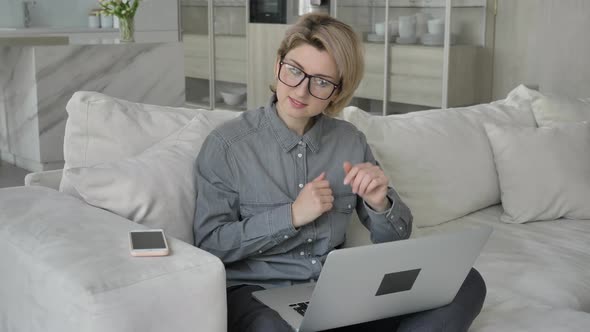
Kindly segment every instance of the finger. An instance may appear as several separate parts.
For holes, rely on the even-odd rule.
[[[325,180],[321,180],[321,181],[312,182],[312,185],[314,189],[319,189],[330,188],[330,186],[329,181]]]
[[[386,188],[389,184],[389,179],[385,174],[381,168],[377,166],[375,166],[375,170],[373,178],[373,180],[375,180],[377,184],[377,186],[386,186]],[[368,188],[364,191],[368,193]],[[371,189],[372,190],[375,188]]]
[[[371,163],[361,163],[363,164],[358,164],[353,166],[349,171],[346,176],[344,180],[344,184],[346,185],[347,184],[352,183],[354,178],[360,170],[373,166]]]
[[[344,179],[344,182],[342,182],[346,185],[351,183],[357,175],[360,170],[361,169],[357,166],[353,166],[348,172]]]
[[[331,202],[329,203],[322,203],[321,208],[322,211],[325,212],[331,210],[333,208],[333,204]]]
[[[366,192],[366,190],[369,185],[374,179],[372,175],[371,174],[367,174],[362,180],[360,184],[359,185],[358,191],[358,195],[363,196]]]
[[[332,203],[334,201],[334,197],[332,196],[320,196],[320,203],[324,204],[327,203]]]
[[[332,196],[332,190],[329,188],[323,188],[319,189],[315,189],[317,190],[315,191],[318,196]]]
[[[325,196],[329,196],[332,195],[332,190],[329,188],[313,188],[312,190],[312,194],[317,197]]]
[[[345,175],[349,173],[349,172],[352,168],[353,167],[351,163],[347,161],[346,160],[343,164],[343,167]]]
[[[383,184],[381,182],[379,179],[373,179],[370,183],[365,190],[365,194],[369,194],[374,190]]]
[[[322,172],[320,175],[313,180],[311,181],[313,182],[320,181],[325,179],[325,172]]]
[[[369,174],[368,174],[366,169],[361,169],[358,173],[351,185],[352,187],[352,191],[357,194],[359,193],[360,186],[361,184],[365,179],[365,178],[369,176],[372,179]]]

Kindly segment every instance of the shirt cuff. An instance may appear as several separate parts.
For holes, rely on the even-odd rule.
[[[296,235],[299,231],[294,228],[292,221],[292,211],[291,213],[292,204],[286,204],[268,212],[268,216],[269,230],[270,228],[271,235],[276,244],[280,243]]]
[[[391,207],[381,212],[379,212],[373,209],[367,202],[363,200],[364,205],[367,210],[367,211],[371,212],[369,213],[376,216],[380,215],[384,215],[386,214],[393,209],[395,205],[395,201],[387,194],[386,196],[390,202],[391,203]]]
[[[393,188],[389,187],[386,197],[391,201],[392,205],[390,208],[382,212],[378,212],[374,210],[363,200],[363,204],[365,205],[367,212],[372,221],[376,222],[385,223],[389,223],[394,229],[397,234],[402,237],[406,236],[408,231],[408,227],[404,221],[400,218],[401,210],[401,205],[396,203],[400,199],[397,193]]]

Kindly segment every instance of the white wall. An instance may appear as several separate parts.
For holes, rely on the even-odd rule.
[[[590,97],[590,1],[586,0],[498,0],[498,14],[496,20],[496,36],[495,41],[493,95],[494,99],[504,98],[511,89],[520,83],[538,85],[541,91],[575,97]]]
[[[24,23],[24,17],[23,6],[21,0],[0,0],[0,28],[9,27],[23,27]]]

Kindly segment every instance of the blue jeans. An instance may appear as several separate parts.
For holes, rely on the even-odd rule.
[[[483,279],[477,270],[471,269],[457,294],[452,302],[445,306],[425,311],[333,329],[328,331],[348,332],[357,331],[388,331],[400,331],[407,332],[411,331],[454,332],[467,331],[473,321],[480,312],[486,295],[486,287]],[[251,296],[252,292],[263,289],[262,287],[253,285],[240,285],[227,288],[228,316],[228,332],[291,332],[292,328],[282,319],[278,313],[257,301]]]

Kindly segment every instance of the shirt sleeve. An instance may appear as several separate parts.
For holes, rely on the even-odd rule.
[[[387,196],[391,203],[391,207],[388,210],[381,212],[374,211],[359,195],[356,208],[359,218],[362,224],[370,231],[372,243],[379,243],[405,239],[409,238],[411,234],[413,217],[410,210],[404,202],[403,202],[394,188],[389,186]],[[363,142],[365,146],[365,161],[379,166],[379,162],[375,159],[369,146],[366,142],[365,136],[361,134]]]
[[[240,211],[239,192],[237,188],[238,180],[235,170],[237,165],[236,160],[225,142],[213,131],[205,141],[197,158],[195,167],[197,195],[194,222],[194,234],[196,246],[217,256],[225,263],[231,263],[252,255],[261,253],[279,244],[296,235],[298,231],[292,226],[291,209],[291,204],[282,205],[274,209],[241,220]]]

